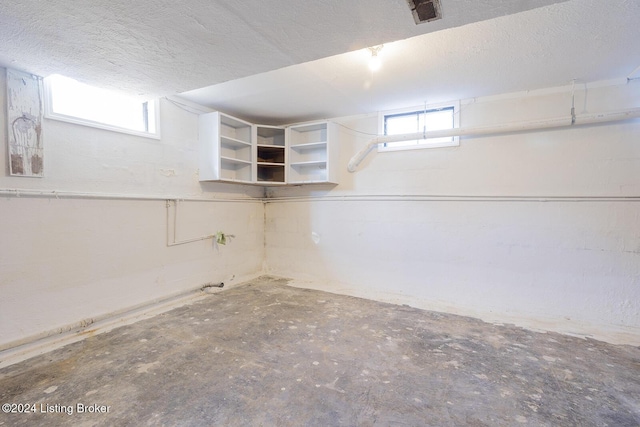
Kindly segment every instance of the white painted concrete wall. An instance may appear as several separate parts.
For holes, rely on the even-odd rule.
[[[259,199],[263,194],[262,188],[206,183],[201,185],[197,176],[198,153],[197,116],[181,109],[165,100],[161,102],[162,140],[148,139],[49,120],[44,121],[45,179],[9,177],[6,144],[5,70],[0,68],[0,162],[4,171],[0,176],[0,188],[9,188],[145,195],[164,197],[246,199],[238,202],[183,202],[179,217],[179,240],[211,234],[219,230],[237,236],[225,246],[216,246],[209,240],[173,247],[166,247],[166,210],[164,200],[120,200],[14,197],[0,197],[0,347],[86,319],[90,319],[198,287],[207,282],[228,282],[234,275],[237,280],[260,273],[263,264],[264,208]]]
[[[369,138],[356,132],[377,133],[377,114],[366,117],[337,119],[347,127],[341,130],[340,185],[334,188],[272,189],[266,213],[266,262],[270,273],[296,278],[299,285],[479,317],[489,321],[514,323],[527,327],[595,337],[613,342],[640,343],[640,200],[640,121],[569,129],[477,138],[461,139],[461,147],[372,154],[354,175],[346,171],[347,162]],[[571,92],[550,90],[462,102],[461,126],[479,126],[568,115],[571,107]],[[640,82],[576,89],[576,114],[640,106]],[[581,201],[519,201],[508,198],[525,196],[587,197]],[[463,196],[461,201],[423,200],[424,195]],[[606,201],[602,197],[637,197],[634,201]],[[304,200],[288,201],[281,198],[301,195]],[[490,196],[476,201],[473,196]]]
[[[348,160],[369,138],[358,132],[377,133],[377,115],[337,119],[347,127],[341,130],[340,186],[274,189],[265,211],[261,202],[262,188],[198,182],[197,175],[197,117],[163,100],[161,142],[45,119],[45,179],[8,177],[6,134],[0,134],[1,188],[13,188],[207,198],[243,198],[237,202],[187,202],[180,208],[179,240],[220,231],[237,235],[228,245],[216,247],[209,240],[167,248],[165,201],[33,198],[0,197],[0,346],[86,319],[90,319],[213,282],[235,280],[261,273],[265,258],[268,272],[295,278],[298,285],[480,317],[490,321],[514,322],[522,326],[592,336],[614,342],[640,343],[640,201],[607,201],[603,197],[640,196],[640,122],[462,140],[461,147],[373,154],[354,175],[345,171]],[[566,115],[570,106],[570,95],[566,92],[541,92],[476,100],[462,105],[462,127]],[[639,106],[640,83],[624,85],[596,87],[576,93],[577,113]],[[557,196],[588,198],[580,202],[496,200],[500,197]],[[0,128],[6,129],[4,89],[0,90]],[[462,196],[461,201],[425,200],[425,195]],[[277,198],[295,195],[307,198],[296,202]],[[0,87],[4,88],[4,69],[0,71]],[[489,196],[483,200],[470,201],[475,196]]]

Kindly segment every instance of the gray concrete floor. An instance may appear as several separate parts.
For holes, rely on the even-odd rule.
[[[0,425],[147,426],[558,426],[640,426],[640,348],[619,346],[550,333],[535,333],[518,328],[486,324],[478,320],[286,286],[286,280],[264,277],[146,320],[105,333],[0,370],[0,403],[28,404],[32,413],[0,413]],[[92,413],[88,410],[104,409],[106,413]]]

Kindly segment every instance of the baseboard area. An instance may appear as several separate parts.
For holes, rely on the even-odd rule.
[[[300,288],[311,289],[401,305],[407,305],[417,308],[476,318],[492,324],[507,324],[538,332],[553,332],[571,336],[602,341],[614,344],[640,346],[640,329],[630,327],[608,327],[596,326],[564,319],[536,319],[492,313],[481,313],[430,301],[424,301],[405,295],[391,293],[373,292],[345,284],[308,279],[299,279],[281,278],[287,280],[287,285]],[[240,278],[222,288],[201,286],[160,300],[151,301],[147,304],[119,311],[94,322],[80,322],[75,326],[61,332],[60,329],[43,334],[31,340],[22,340],[14,345],[6,344],[4,350],[0,351],[0,369],[98,334],[107,332],[119,327],[137,322],[171,310],[178,307],[196,302],[210,294],[221,292],[230,287],[238,286],[263,276],[267,279],[273,280],[281,277],[270,274],[258,273],[250,276]]]
[[[346,295],[389,303],[409,306],[421,309],[458,315],[476,318],[488,323],[499,325],[512,325],[536,332],[553,332],[586,339],[592,339],[618,345],[625,345],[640,346],[640,328],[611,325],[595,325],[584,322],[561,318],[540,318],[512,315],[507,313],[481,312],[438,302],[422,300],[409,295],[387,292],[376,291],[343,283],[322,281],[307,278],[303,279],[292,279],[288,282],[289,286],[325,291],[332,293]]]
[[[28,359],[51,351],[98,334],[108,332],[116,328],[137,322],[171,310],[178,307],[196,302],[210,294],[217,293],[229,288],[237,286],[261,276],[262,272],[257,274],[237,278],[231,283],[225,283],[224,289],[206,284],[159,299],[153,300],[143,304],[121,310],[102,316],[98,319],[83,320],[71,325],[42,333],[35,336],[26,338],[16,342],[4,344],[0,354],[0,369]]]

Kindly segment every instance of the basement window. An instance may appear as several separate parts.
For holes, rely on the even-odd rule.
[[[157,107],[157,101],[149,101],[145,102],[118,92],[91,86],[61,75],[52,75],[44,79],[45,93],[45,117],[47,118],[113,131],[151,138],[159,139]]]
[[[411,108],[384,112],[380,116],[382,135],[397,135],[419,133],[440,130],[453,129],[459,126],[459,103],[417,108]],[[392,151],[413,149],[446,147],[459,146],[459,136],[447,137],[403,141],[380,144],[378,151]]]

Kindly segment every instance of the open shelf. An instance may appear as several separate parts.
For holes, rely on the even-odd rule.
[[[256,139],[257,145],[262,146],[272,146],[285,147],[285,129],[280,127],[264,126],[260,125],[256,125]]]
[[[223,180],[236,181],[240,181],[246,183],[252,183],[251,163],[232,161],[221,161],[221,169],[220,179]]]
[[[221,144],[230,148],[234,148],[236,149],[240,148],[251,147],[251,143],[236,139],[224,136],[221,136],[220,139]]]
[[[336,152],[330,145],[330,141],[336,141],[336,127],[330,122],[320,122],[291,126],[289,130],[289,146],[288,159],[289,163],[288,182],[293,184],[312,183],[324,183],[335,182],[336,168],[337,161]]]
[[[282,183],[283,185],[285,182],[285,164],[258,164],[257,169],[257,174],[258,182]]]
[[[318,160],[313,160],[315,161],[311,161],[299,162],[291,163],[291,166],[297,167],[301,167],[322,166],[326,167],[326,161]]]
[[[290,147],[324,143],[328,142],[327,135],[327,122],[313,124],[293,126],[290,129]]]
[[[252,150],[251,146],[240,146],[239,148],[235,148],[222,144],[219,151],[221,158],[235,159],[251,163],[252,157]]]
[[[327,182],[327,166],[326,162],[314,162],[292,163],[289,173],[289,182],[294,183],[306,183],[313,182],[317,183],[322,182]]]
[[[224,114],[220,114],[220,138],[227,138],[225,139],[251,144],[252,140],[252,126],[248,123]]]
[[[253,149],[253,124],[244,121],[219,112],[213,112],[200,115],[199,120],[200,157],[199,162],[199,178],[203,181],[228,181],[250,183],[254,181],[254,171],[252,162],[254,158]]]
[[[257,146],[257,163],[274,163],[285,164],[285,147],[261,146]]]
[[[224,181],[265,185],[265,186],[307,183],[337,183],[337,151],[334,146],[337,138],[337,126],[328,121],[295,125],[284,127],[253,124],[220,112],[204,113],[199,116],[199,136],[200,144],[199,177],[200,181]]]
[[[286,172],[285,168],[286,160],[286,133],[285,128],[271,126],[255,125],[256,143],[256,174],[258,183],[281,184],[285,184],[286,178]]]
[[[315,146],[301,151],[292,149],[289,158],[291,164],[311,162],[315,161],[319,161],[326,162],[327,158],[327,153],[326,146]]]
[[[234,158],[226,157],[221,157],[221,160],[223,163],[241,165],[251,165],[251,162],[249,161]]]
[[[327,143],[328,142],[325,141],[321,142],[316,142],[299,144],[295,145],[291,145],[291,148],[296,151],[302,152],[303,151],[317,149],[322,149],[326,147]]]

